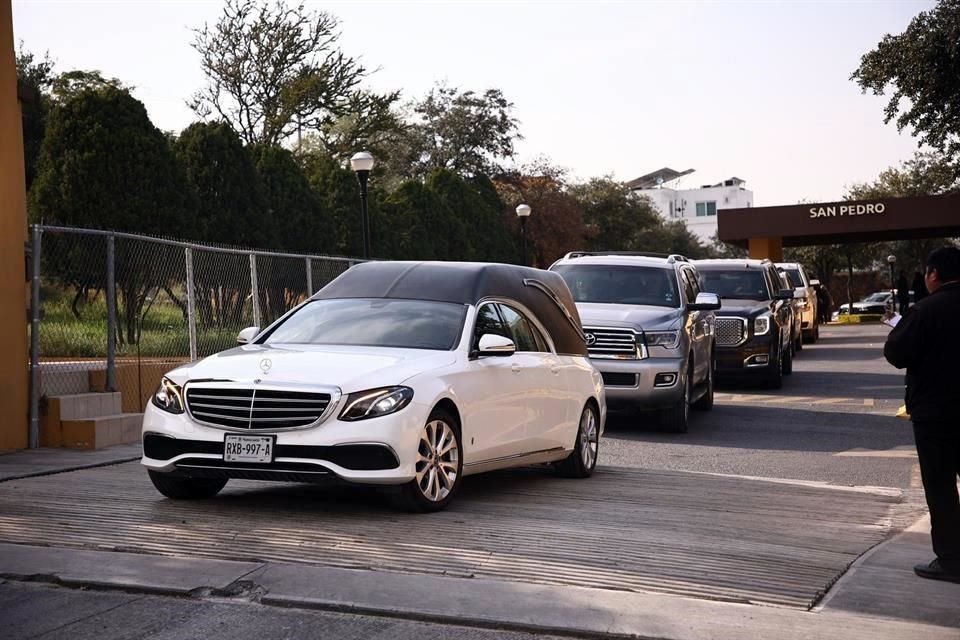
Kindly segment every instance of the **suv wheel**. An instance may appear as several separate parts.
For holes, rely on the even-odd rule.
[[[671,408],[663,411],[661,419],[662,424],[672,432],[677,433],[685,433],[688,431],[691,390],[691,376],[689,372],[684,378],[681,399]]]
[[[710,366],[709,366],[705,383],[705,392],[696,402],[691,405],[692,409],[699,411],[708,411],[712,409],[714,404],[714,377],[715,359],[711,356]]]
[[[768,387],[772,389],[780,389],[783,385],[783,372],[784,362],[783,349],[781,345],[777,351],[775,365],[772,371],[770,371],[766,380]]]
[[[190,478],[173,476],[167,473],[148,470],[149,478],[157,490],[167,498],[182,500],[192,500],[212,498],[227,484],[227,479]]]
[[[782,361],[782,371],[784,375],[791,375],[793,371],[793,361],[794,353],[793,349],[789,349],[784,355]]]

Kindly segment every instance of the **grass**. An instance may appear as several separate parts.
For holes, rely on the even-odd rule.
[[[42,315],[39,333],[40,354],[43,359],[68,358],[104,358],[107,354],[107,313],[105,296],[101,293],[82,301],[77,305],[79,316],[75,315],[71,307],[76,290],[48,285],[42,287],[41,303]],[[142,318],[139,351],[140,357],[190,357],[188,322],[180,309],[165,293],[161,292]],[[244,326],[230,327],[219,330],[203,330],[198,325],[197,336],[198,355],[205,356],[235,345],[236,335]],[[138,355],[137,344],[126,344],[124,327],[118,325],[117,357],[134,357]]]

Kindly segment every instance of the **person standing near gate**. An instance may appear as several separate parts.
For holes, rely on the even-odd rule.
[[[896,285],[896,294],[899,305],[899,311],[901,315],[904,314],[909,306],[909,283],[905,271],[901,269]]]
[[[925,286],[924,277],[920,272],[915,272],[915,273],[912,285],[912,289],[914,293],[914,299],[915,303],[926,297],[928,293]]]
[[[914,572],[921,577],[960,583],[960,499],[957,488],[957,479],[960,472],[960,333],[960,248],[945,247],[932,251],[928,258],[924,280],[929,295],[914,306],[896,322],[886,341],[883,356],[898,369],[906,368],[906,407],[912,421],[925,495],[931,518],[932,545],[936,557],[931,563],[914,566]]]

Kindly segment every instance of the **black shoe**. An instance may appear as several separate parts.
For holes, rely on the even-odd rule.
[[[960,571],[955,571],[949,570],[943,567],[939,559],[935,559],[928,564],[920,564],[914,566],[914,572],[919,576],[923,578],[952,582],[956,583],[960,583]]]

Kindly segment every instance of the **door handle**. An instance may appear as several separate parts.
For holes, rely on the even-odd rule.
[[[553,365],[549,368],[554,375],[558,375],[560,371],[560,367],[557,365]]]
[[[522,367],[518,364],[513,364],[511,368],[514,373],[520,373]]]

